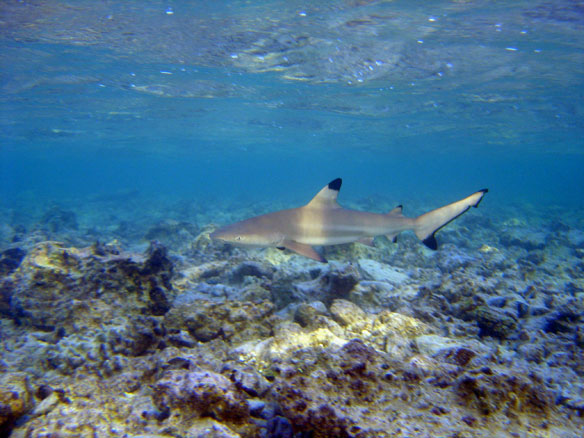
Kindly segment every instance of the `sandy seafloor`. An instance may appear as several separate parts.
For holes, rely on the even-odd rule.
[[[208,234],[214,226],[289,205],[243,207],[219,201],[205,210],[194,200],[152,202],[135,193],[118,193],[83,203],[75,202],[0,211],[1,273],[0,318],[0,418],[3,436],[19,437],[120,436],[137,437],[579,437],[584,426],[584,330],[582,318],[584,302],[584,219],[573,209],[557,206],[543,209],[529,204],[492,208],[487,200],[436,234],[441,247],[435,252],[428,250],[410,233],[401,234],[396,245],[378,237],[374,249],[358,243],[324,248],[328,265],[275,249],[243,250],[209,240]],[[387,211],[393,206],[392,199],[364,199],[342,204],[362,210]],[[415,204],[404,210],[419,213],[436,206]]]

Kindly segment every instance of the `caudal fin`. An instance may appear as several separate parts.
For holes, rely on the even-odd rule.
[[[414,219],[414,231],[417,237],[429,248],[435,250],[437,249],[437,242],[435,238],[435,233],[450,222],[465,212],[471,207],[477,207],[485,194],[489,191],[487,188],[474,193],[466,198],[431,211],[420,216]]]

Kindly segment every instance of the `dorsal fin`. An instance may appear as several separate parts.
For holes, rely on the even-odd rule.
[[[342,184],[342,178],[338,178],[332,181],[317,193],[315,197],[305,206],[316,208],[338,208],[340,207],[337,201],[338,194]]]
[[[403,205],[399,205],[387,213],[385,214],[388,216],[402,216]]]

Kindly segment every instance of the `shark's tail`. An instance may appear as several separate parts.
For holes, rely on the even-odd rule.
[[[465,212],[471,207],[477,207],[485,194],[489,191],[487,188],[474,193],[466,198],[431,211],[420,216],[414,219],[414,231],[417,237],[429,248],[435,250],[437,249],[437,242],[435,238],[435,233],[450,222]]]

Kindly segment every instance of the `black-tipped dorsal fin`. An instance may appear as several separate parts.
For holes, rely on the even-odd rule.
[[[338,194],[342,184],[342,178],[338,178],[333,180],[317,193],[317,195],[305,206],[316,208],[338,208],[340,207],[337,201]]]
[[[401,205],[399,205],[393,209],[386,214],[388,216],[402,216],[403,206]]]

